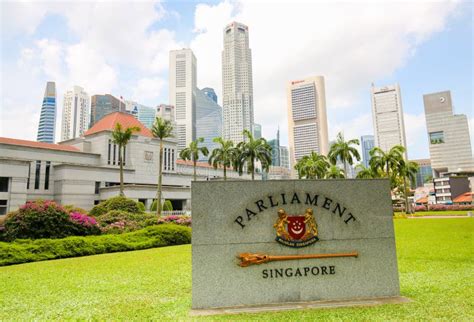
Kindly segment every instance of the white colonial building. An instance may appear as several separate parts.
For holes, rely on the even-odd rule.
[[[15,210],[21,205],[30,200],[43,199],[53,200],[62,205],[70,204],[90,210],[93,205],[119,194],[119,174],[118,147],[112,141],[111,134],[116,124],[120,123],[123,127],[138,126],[141,130],[133,135],[125,150],[124,169],[125,196],[143,202],[148,210],[156,196],[158,172],[159,140],[153,137],[152,132],[131,115],[123,112],[116,112],[105,116],[81,137],[55,144],[6,138],[0,137],[0,215]],[[163,186],[163,199],[170,199],[175,210],[190,209],[192,171],[192,162],[177,160],[177,143],[175,138],[164,139]],[[222,178],[222,170],[212,168],[207,163],[198,163],[198,180],[213,180]],[[241,177],[235,172],[227,171],[229,178],[249,179],[248,174]]]

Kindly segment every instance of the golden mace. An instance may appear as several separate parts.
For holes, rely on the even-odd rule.
[[[241,260],[241,261],[238,265],[242,267],[246,267],[251,265],[267,263],[271,261],[278,261],[291,260],[306,259],[325,258],[348,257],[358,257],[358,252],[352,252],[348,253],[340,253],[318,254],[292,255],[282,255],[276,256],[264,254],[248,253],[241,253],[235,257]]]

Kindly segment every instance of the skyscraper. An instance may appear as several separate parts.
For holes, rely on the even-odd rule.
[[[362,159],[362,163],[365,167],[369,167],[370,155],[370,150],[375,147],[374,136],[372,135],[364,135],[360,137],[362,138],[361,139]]]
[[[39,123],[37,135],[37,141],[42,142],[50,143],[54,143],[55,139],[56,110],[56,91],[55,82],[47,82],[42,105]]]
[[[290,161],[288,148],[285,146],[280,146],[279,152],[280,156],[280,166],[286,168],[290,169]]]
[[[263,138],[262,137],[262,126],[260,124],[254,123],[254,128],[253,135],[255,139]]]
[[[196,107],[197,73],[197,66],[196,59],[191,49],[182,49],[180,50],[174,50],[170,51],[169,86],[169,100],[171,105],[175,106],[178,146],[177,144],[178,151],[184,149],[191,141],[195,140],[196,136],[195,119],[196,121]]]
[[[412,182],[412,186],[417,187],[423,187],[429,178],[432,178],[432,174],[431,161],[430,159],[418,159],[416,160],[411,160],[409,161],[415,162],[419,166],[418,170],[416,174],[415,182]],[[429,181],[432,182],[432,180]]]
[[[175,139],[177,139],[177,134],[175,118],[175,109],[173,105],[161,104],[156,107],[156,112],[155,116],[171,122],[173,127],[173,131],[172,131],[174,140]]]
[[[206,87],[201,90],[204,94],[211,98],[216,104],[217,102],[217,96],[213,88]]]
[[[459,172],[474,171],[474,164],[471,147],[468,122],[466,115],[455,115],[453,109],[450,90],[436,93],[423,95],[426,122],[427,126],[431,164],[434,177],[438,177],[441,173],[448,172]]]
[[[109,94],[103,95],[93,95],[91,99],[91,106],[90,127],[91,127],[106,115],[110,113],[117,112],[126,112],[126,107],[125,103],[113,96]]]
[[[202,137],[204,140],[202,146],[206,146],[210,152],[219,145],[213,141],[214,138],[222,136],[222,109],[215,101],[205,94],[202,90],[196,89],[196,122],[195,126],[196,130],[196,138]],[[207,161],[209,157],[201,156],[199,160]]]
[[[90,115],[89,117],[90,101],[89,95],[88,95],[81,86],[74,86],[72,90],[67,91],[64,95],[62,119],[61,132],[61,141],[69,140],[74,138],[81,137],[83,134],[89,127]]]
[[[398,84],[385,86],[380,88],[376,87],[372,84],[371,90],[372,108],[375,141],[375,145],[385,151],[389,151],[394,145],[400,145],[406,148],[406,142],[404,122],[400,88]],[[407,154],[405,150],[405,160]]]
[[[300,80],[292,81],[288,83],[287,89],[288,111],[288,125],[290,160],[292,169],[298,160],[314,151],[320,154],[327,155],[328,151],[328,131],[326,110],[324,77],[316,76]]]
[[[224,49],[222,53],[223,102],[223,118],[224,138],[229,139],[236,143],[244,140],[243,130],[246,129],[253,133],[254,114],[253,99],[252,65],[251,50],[249,47],[249,40],[248,27],[240,23],[234,22],[224,27]]]
[[[278,129],[276,138],[268,141],[268,143],[272,149],[272,166],[280,166],[280,140],[279,129]]]
[[[151,129],[153,125],[155,118],[156,112],[155,108],[149,107],[138,103],[133,101],[126,100],[125,103],[126,106],[126,110],[142,123],[148,128]]]

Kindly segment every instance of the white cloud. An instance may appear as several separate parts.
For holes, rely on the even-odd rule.
[[[408,158],[413,159],[420,158],[417,156],[423,155],[429,158],[429,153],[428,146],[429,146],[427,133],[426,122],[424,113],[416,115],[412,114],[404,113],[404,120],[406,136]]]
[[[164,79],[157,77],[153,78],[143,78],[138,81],[136,86],[132,92],[132,100],[137,101],[145,105],[149,105],[149,106],[153,107],[157,105],[157,100],[166,85],[166,81]]]

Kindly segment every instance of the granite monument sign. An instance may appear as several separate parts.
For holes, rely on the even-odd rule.
[[[326,300],[343,300],[398,297],[399,286],[389,182],[385,180],[285,180],[252,182],[244,181],[218,182],[193,182],[192,189],[193,215],[192,260],[192,309],[201,309]]]

